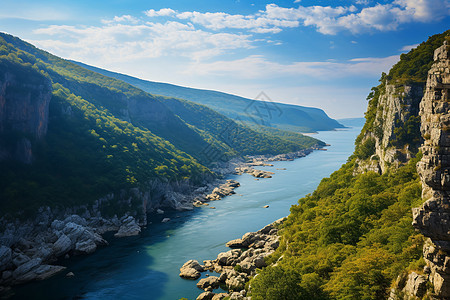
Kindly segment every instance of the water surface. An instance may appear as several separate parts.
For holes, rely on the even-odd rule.
[[[209,203],[217,209],[204,207],[187,212],[173,212],[169,214],[149,216],[151,223],[140,236],[118,239],[109,236],[110,246],[100,249],[91,255],[61,261],[68,269],[62,274],[43,282],[24,285],[16,288],[16,299],[141,299],[170,300],[182,298],[195,299],[202,291],[196,288],[194,281],[184,280],[178,276],[181,265],[189,259],[203,260],[216,258],[218,253],[229,250],[224,244],[229,240],[238,238],[248,231],[255,231],[272,222],[289,214],[289,209],[301,197],[314,191],[321,179],[328,176],[342,165],[353,151],[355,138],[361,128],[357,127],[345,130],[322,132],[314,136],[330,144],[327,151],[316,151],[306,157],[289,162],[274,162],[274,167],[260,168],[275,172],[274,178],[257,180],[248,174],[229,177],[239,181],[242,185],[235,190],[237,194]],[[73,272],[76,276],[72,278],[63,277],[68,272]],[[163,217],[168,217],[172,220],[167,223],[160,223]],[[269,204],[269,208],[262,207]]]

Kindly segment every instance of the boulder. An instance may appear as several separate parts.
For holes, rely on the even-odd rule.
[[[242,239],[236,239],[232,240],[226,243],[226,246],[230,248],[244,248],[242,241]]]
[[[37,268],[34,272],[36,275],[36,280],[44,280],[49,278],[62,271],[66,269],[67,268],[63,266],[47,265],[41,265],[41,266]]]
[[[236,264],[237,260],[241,254],[243,252],[239,249],[234,249],[229,251],[220,253],[217,257],[217,260],[220,265],[225,266],[233,266]]]
[[[124,219],[118,231],[114,236],[119,238],[122,237],[134,236],[138,235],[141,231],[141,230],[140,226],[136,223],[136,221],[132,216],[128,216],[128,217]]]
[[[221,300],[229,296],[229,294],[225,293],[217,293],[219,294],[215,294],[212,299],[213,300]]]
[[[87,239],[76,243],[74,251],[75,251],[75,254],[89,254],[95,252],[96,248],[97,250],[97,246],[96,244],[93,240],[89,239]]]
[[[30,261],[30,257],[19,252],[20,253],[15,252],[13,256],[12,262],[14,266],[19,267],[19,266],[24,264],[29,261]]]
[[[10,267],[12,263],[12,252],[11,248],[4,246],[0,246],[0,272]]]
[[[246,274],[251,274],[256,268],[256,266],[252,263],[251,258],[247,258],[239,264],[243,272],[248,273]]]
[[[160,222],[164,223],[168,222],[172,219],[168,218],[165,218]]]
[[[34,257],[38,257],[42,259],[43,261],[47,261],[53,254],[52,248],[52,244],[41,244],[36,250],[34,254]]]
[[[13,278],[17,279],[16,280],[20,278],[21,280],[18,281],[26,281],[28,280],[23,280],[24,275],[31,272],[34,269],[41,265],[42,261],[40,258],[37,258],[30,260],[16,268],[13,272]]]
[[[189,260],[180,268],[180,272],[179,276],[183,278],[190,279],[195,279],[199,278],[201,274],[199,273],[204,271],[203,267],[195,260]]]
[[[215,293],[208,291],[206,292],[204,292],[199,295],[196,299],[197,300],[209,300],[213,299],[213,298],[215,294]]]
[[[85,234],[85,227],[82,226],[72,222],[68,222],[62,231],[72,242],[73,246],[79,238],[83,235]]]
[[[260,255],[256,257],[253,261],[253,262],[257,269],[258,268],[262,268],[267,266],[267,264],[266,263],[263,255]]]
[[[63,222],[66,223],[66,224],[71,222],[82,226],[84,227],[87,226],[87,221],[83,218],[78,215],[75,215],[75,214],[66,218]]]
[[[205,290],[209,288],[215,289],[219,287],[219,277],[215,276],[209,276],[209,277],[201,279],[197,284],[197,287],[201,289]]]
[[[244,289],[246,280],[240,274],[239,276],[228,278],[225,283],[229,291],[239,291],[243,289]]]
[[[72,242],[70,238],[64,234],[61,234],[56,242],[53,244],[52,249],[56,256],[59,256],[71,250],[72,246]]]

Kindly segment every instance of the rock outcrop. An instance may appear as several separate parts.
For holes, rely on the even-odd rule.
[[[0,140],[0,161],[8,159],[12,159],[20,161],[29,164],[33,161],[33,144],[44,137],[47,132],[49,109],[49,105],[52,94],[51,80],[36,71],[16,70],[22,67],[18,65],[10,67],[15,71],[0,69],[0,134],[8,134],[8,139],[4,138]],[[26,76],[26,80],[23,80],[22,76]]]
[[[225,245],[233,249],[226,252],[219,253],[215,260],[205,260],[203,267],[196,260],[191,260],[185,263],[180,270],[180,277],[191,279],[196,279],[201,276],[200,272],[207,271],[220,273],[219,277],[215,276],[211,276],[201,279],[197,284],[198,288],[205,290],[197,299],[221,299],[227,296],[231,299],[248,299],[246,296],[245,285],[251,277],[256,275],[256,269],[266,267],[265,257],[273,253],[279,247],[279,239],[277,226],[284,222],[285,217],[268,225],[256,232],[248,232],[238,239],[230,241]],[[225,287],[230,292],[227,294],[222,293],[218,294],[211,292],[220,286]]]
[[[367,158],[357,160],[358,166],[355,172],[356,174],[368,171],[373,171],[381,174],[391,167],[398,167],[402,165],[417,154],[421,141],[419,136],[412,136],[407,131],[408,127],[412,129],[419,126],[419,104],[423,95],[423,85],[419,83],[415,83],[396,85],[387,83],[382,86],[376,107],[376,114],[371,129],[365,132],[360,144],[373,144],[374,152]]]
[[[426,263],[431,271],[430,280],[433,284],[437,298],[450,299],[450,114],[449,110],[450,74],[450,67],[449,46],[445,43],[441,47],[435,50],[434,57],[435,62],[429,70],[425,94],[420,104],[421,130],[424,141],[422,148],[423,156],[417,167],[422,183],[422,197],[425,202],[422,206],[413,210],[413,226],[429,239],[425,245],[423,252]]]
[[[180,268],[180,272],[179,276],[183,278],[190,279],[196,279],[200,277],[202,275],[199,273],[204,271],[204,268],[195,260],[189,260]]]

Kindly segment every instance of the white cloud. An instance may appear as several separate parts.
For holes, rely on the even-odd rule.
[[[185,12],[177,14],[177,18],[190,21],[192,23],[201,25],[206,28],[214,30],[219,30],[227,28],[240,29],[247,29],[253,32],[260,33],[277,33],[281,31],[280,27],[298,27],[300,23],[296,20],[278,19],[264,16],[250,15],[245,16],[243,15],[231,15],[223,12],[211,13],[202,13],[196,11],[192,12]]]
[[[395,0],[394,3],[404,8],[408,15],[412,16],[414,20],[422,22],[429,22],[435,20],[439,20],[446,16],[448,16],[450,11],[450,4],[448,0]]]
[[[135,60],[146,58],[153,58],[172,55],[186,57],[195,61],[212,57],[234,49],[245,48],[252,48],[252,42],[249,35],[225,33],[212,33],[196,29],[192,24],[185,24],[173,21],[164,23],[154,23],[150,22],[139,24],[107,23],[100,26],[93,26],[89,27],[81,26],[55,25],[35,30],[33,33],[50,36],[50,38],[32,42],[60,56],[91,62],[119,62]]]
[[[139,23],[139,19],[130,15],[124,15],[120,16],[116,16],[111,20],[102,20],[102,23],[106,24],[117,23],[130,23],[135,24]]]
[[[251,15],[233,15],[222,12],[211,13],[191,12],[183,12],[175,14],[178,19],[186,20],[212,30],[233,29],[245,29],[257,33],[276,33],[281,32],[283,28],[289,28],[298,27],[302,25],[316,27],[318,32],[325,34],[334,35],[341,31],[349,31],[353,33],[359,33],[371,30],[384,31],[397,30],[401,24],[413,22],[431,22],[441,19],[450,14],[450,7],[449,0],[396,0],[391,3],[383,4],[378,3],[373,6],[368,6],[370,1],[357,1],[358,5],[367,6],[359,9],[355,5],[334,7],[328,6],[300,6],[296,8],[289,8],[281,7],[275,4],[268,4],[265,9]]]
[[[296,62],[289,64],[283,64],[271,61],[260,55],[253,55],[245,58],[231,61],[217,61],[209,63],[193,63],[185,72],[192,74],[207,76],[213,75],[228,76],[232,75],[239,78],[248,79],[279,78],[293,76],[304,76],[320,78],[320,80],[341,78],[353,76],[371,77],[380,75],[383,72],[387,72],[393,64],[400,60],[398,55],[381,58],[357,58],[341,62],[333,61],[300,62]]]
[[[172,9],[168,8],[164,8],[157,11],[153,9],[151,9],[147,11],[143,12],[149,17],[153,17],[166,16],[171,16],[177,13]]]

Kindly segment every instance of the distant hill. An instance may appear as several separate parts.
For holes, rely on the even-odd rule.
[[[72,61],[85,68],[107,76],[121,80],[130,84],[151,94],[184,99],[205,105],[230,118],[254,124],[269,126],[281,129],[299,132],[311,132],[337,129],[345,127],[335,120],[328,117],[326,113],[320,109],[272,102],[262,93],[258,96],[258,100],[253,100],[221,92],[184,87],[171,84],[142,80],[134,77],[101,69],[78,62]]]
[[[363,118],[351,118],[337,119],[337,121],[345,126],[350,127],[362,127],[365,123],[365,118],[361,117]]]
[[[164,182],[176,182],[188,180],[195,184],[203,183],[205,179],[213,176],[208,168],[219,160],[225,161],[237,156],[253,154],[277,154],[301,150],[320,142],[313,138],[276,132],[261,132],[237,123],[205,106],[182,100],[151,95],[125,82],[99,74],[43,51],[11,35],[0,33],[0,171],[0,211],[7,212],[27,209],[32,214],[41,205],[58,206],[70,206],[88,203],[112,193],[137,187],[143,188],[151,180],[157,179]]]

